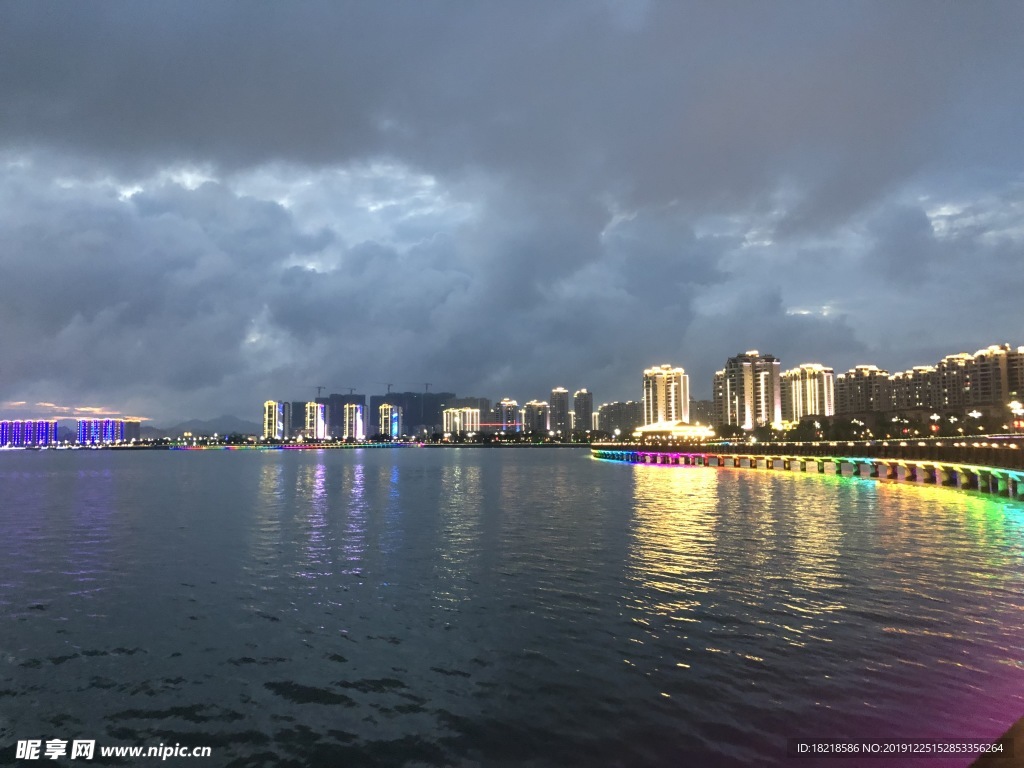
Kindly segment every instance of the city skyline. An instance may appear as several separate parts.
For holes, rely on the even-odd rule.
[[[731,416],[727,409],[708,421],[712,423],[752,426],[798,421],[801,416],[813,413],[826,416],[886,409],[878,399],[893,398],[887,407],[892,410],[936,409],[947,410],[969,405],[973,401],[963,389],[964,375],[975,359],[983,361],[1009,353],[1011,358],[1007,372],[1012,383],[1024,380],[1024,347],[1004,342],[983,347],[973,352],[948,353],[934,363],[890,372],[871,363],[857,364],[844,373],[819,362],[803,362],[796,365],[769,355],[761,356],[772,361],[776,402],[772,406],[772,417],[749,420]],[[317,387],[317,397],[308,400],[276,401],[278,427],[268,428],[271,417],[266,409],[273,401],[265,401],[261,418],[253,419],[249,412],[217,414],[262,424],[262,432],[307,429],[307,407],[315,403],[332,407],[340,414],[347,403],[359,403],[363,409],[360,420],[363,435],[371,434],[377,425],[379,405],[386,402],[397,403],[406,398],[436,398],[436,424],[442,424],[441,408],[477,406],[485,413],[496,413],[501,401],[449,392],[389,392],[385,394],[355,394],[352,387],[347,395],[336,393],[320,396],[323,387]],[[0,417],[9,420],[53,420],[71,422],[100,417],[116,418],[147,423],[151,418],[127,415],[111,407],[69,407],[47,402],[32,402],[0,403]],[[680,382],[680,400],[674,411],[688,418],[690,404],[701,401],[721,410],[718,383],[726,370],[718,370],[712,380],[711,398],[696,397],[689,390],[689,377],[684,368],[663,364],[643,370],[639,390],[620,398],[601,398],[601,404],[636,401],[643,404],[649,381],[673,372]],[[564,407],[574,420],[581,395],[591,416],[595,418],[599,404],[594,402],[593,392],[584,387],[571,396],[565,387],[558,386],[550,391],[550,399],[562,398]],[[996,405],[998,388],[987,365],[975,375],[973,402]],[[858,391],[851,403],[842,384],[865,376],[875,381],[870,392]],[[524,407],[543,404],[545,422],[551,421],[551,403],[534,398],[521,407],[516,399],[505,395],[505,400],[514,403],[521,427]],[[760,356],[756,349],[727,359],[726,368],[735,361]],[[1019,400],[1023,386],[1003,382],[1002,387]],[[408,426],[415,422],[415,408],[402,417]],[[753,404],[757,389],[752,385],[747,396]],[[799,392],[794,389],[796,380],[801,382]],[[828,378],[827,391],[822,377]]]
[[[942,5],[920,2],[748,7],[664,2],[457,6],[429,1],[408,9],[352,3],[290,9],[248,7],[241,29],[234,8],[186,2],[132,5],[117,12],[45,2],[3,4],[2,93],[9,118],[0,124],[0,219],[4,371],[0,400],[111,408],[161,424],[190,416],[244,415],[274,392],[308,399],[319,385],[331,391],[435,388],[543,400],[553,383],[579,377],[602,398],[633,398],[635,372],[660,359],[685,365],[695,398],[710,398],[713,372],[736,350],[767,349],[786,362],[820,361],[841,372],[866,362],[894,372],[1000,341],[1024,294],[1019,208],[1024,204],[1024,113],[1017,76],[1024,67],[1024,16],[1016,4]]]
[[[641,400],[606,401],[595,409],[593,393],[585,387],[574,392],[570,411],[569,390],[559,385],[550,391],[550,402],[533,399],[520,408],[517,400],[505,397],[492,408],[490,398],[457,395],[453,392],[390,392],[370,396],[370,411],[364,394],[323,393],[319,386],[313,401],[265,400],[260,424],[242,422],[218,432],[260,434],[264,440],[360,441],[382,435],[389,439],[412,434],[541,433],[560,443],[589,438],[592,431],[620,434],[638,428],[651,433],[668,432],[694,438],[689,426],[712,426],[721,437],[736,429],[748,432],[767,427],[777,433],[799,430],[803,437],[811,424],[817,432],[821,421],[837,417],[869,433],[864,417],[881,429],[880,417],[906,425],[926,417],[933,421],[929,431],[940,431],[939,421],[946,416],[951,424],[964,420],[960,433],[991,428],[1008,418],[1019,431],[1024,413],[1024,347],[1003,343],[968,353],[950,353],[934,364],[892,373],[866,363],[839,374],[821,363],[804,363],[784,371],[781,359],[754,349],[729,357],[713,379],[713,400],[697,400],[689,395],[689,378],[684,368],[666,363],[643,369]],[[84,409],[91,417],[77,420],[78,444],[130,442],[141,438],[141,419],[95,419],[97,409]],[[0,446],[43,445],[58,439],[57,419],[0,419]],[[920,432],[920,426],[899,428]]]

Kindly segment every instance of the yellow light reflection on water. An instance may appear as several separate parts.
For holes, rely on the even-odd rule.
[[[716,536],[715,514],[718,481],[715,471],[653,466],[636,466],[634,489],[635,523],[630,551],[632,568],[649,592],[648,602],[643,609],[679,620],[693,620],[692,613],[700,603],[700,596],[712,588],[712,578],[717,562],[715,550]]]
[[[1024,562],[1024,504],[975,494],[952,492],[947,489],[831,475],[809,475],[778,471],[637,465],[634,474],[635,522],[630,550],[633,575],[644,588],[634,605],[640,627],[657,615],[684,622],[710,622],[712,633],[770,633],[797,647],[813,641],[829,643],[837,625],[876,620],[898,609],[900,595],[925,600],[934,590],[956,589],[962,576],[965,591],[989,583],[994,590]],[[922,629],[920,635],[947,636],[941,627]],[[856,582],[858,609],[851,608],[851,578]],[[864,605],[864,586],[881,602]],[[766,604],[776,613],[768,626],[763,617]],[[722,600],[732,605],[728,616],[720,615]],[[861,562],[873,563],[865,577]],[[705,651],[720,651],[711,643]]]

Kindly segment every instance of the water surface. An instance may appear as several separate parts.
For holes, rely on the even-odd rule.
[[[307,452],[20,452],[0,456],[0,761],[11,762],[16,739],[86,738],[102,744],[214,746],[211,765],[512,766],[814,765],[785,757],[786,738],[976,738],[996,736],[1024,712],[1024,509],[1021,504],[943,489],[848,478],[726,469],[629,465],[598,461],[578,449],[402,449]],[[921,765],[965,765],[968,759],[928,760]]]

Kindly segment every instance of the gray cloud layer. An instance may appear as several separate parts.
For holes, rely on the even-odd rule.
[[[0,8],[0,253],[3,347],[0,399],[100,404],[165,420],[230,412],[252,418],[265,396],[307,397],[314,387],[419,388],[424,380],[465,395],[541,397],[554,386],[589,387],[603,400],[637,397],[640,369],[664,361],[689,368],[696,395],[708,396],[712,371],[736,351],[759,347],[793,365],[812,360],[844,368],[863,361],[900,368],[996,342],[1024,343],[1021,311],[1024,184],[1023,11],[1017,3],[958,5],[923,3],[609,3],[428,4],[6,4]]]

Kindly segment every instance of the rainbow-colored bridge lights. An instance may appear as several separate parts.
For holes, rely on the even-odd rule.
[[[599,459],[646,464],[791,471],[842,474],[848,467],[853,476],[942,486],[985,493],[1012,499],[1024,499],[1024,452],[1019,441],[1001,441],[990,443],[964,443],[922,442],[914,444],[883,442],[851,443],[722,443],[688,447],[615,444],[594,444],[591,455]]]

